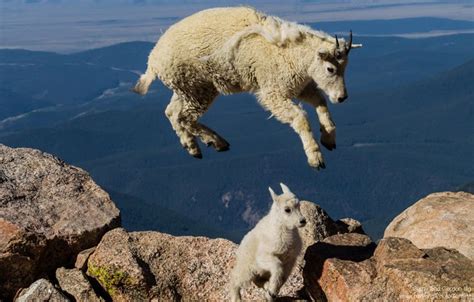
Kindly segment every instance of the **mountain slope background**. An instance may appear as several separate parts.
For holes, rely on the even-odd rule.
[[[364,48],[352,52],[347,73],[349,99],[342,105],[329,105],[337,126],[337,151],[322,150],[328,169],[317,172],[308,167],[299,139],[289,127],[267,118],[269,114],[257,105],[254,97],[246,94],[220,97],[202,120],[231,143],[231,151],[220,153],[203,147],[204,160],[197,160],[189,156],[181,147],[164,114],[171,93],[160,82],[155,82],[150,93],[144,98],[131,93],[130,89],[145,67],[147,56],[153,44],[145,42],[131,42],[69,55],[19,50],[0,50],[0,142],[12,146],[27,146],[47,151],[89,171],[98,184],[107,189],[122,210],[124,226],[131,230],[155,229],[172,233],[224,237],[237,241],[267,211],[270,201],[267,186],[277,187],[279,182],[287,183],[301,198],[317,202],[335,218],[349,216],[361,220],[374,238],[379,238],[386,224],[398,213],[426,194],[436,191],[453,190],[474,181],[473,159],[474,149],[473,101],[474,35],[464,34],[413,40],[393,37],[356,37],[356,41],[364,44]],[[313,109],[306,106],[315,134],[319,138],[317,120]]]

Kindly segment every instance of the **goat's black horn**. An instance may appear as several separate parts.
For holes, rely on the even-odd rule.
[[[339,43],[337,35],[335,35],[336,44],[336,48],[339,48]]]
[[[352,30],[350,30],[349,42],[347,47],[346,48],[346,53],[348,54],[352,47],[352,43],[353,37]]]

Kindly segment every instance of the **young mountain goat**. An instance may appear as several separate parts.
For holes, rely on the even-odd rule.
[[[352,35],[348,43],[323,33],[298,24],[284,21],[276,17],[268,16],[248,7],[218,8],[201,11],[184,19],[170,27],[161,37],[149,56],[147,69],[135,86],[134,91],[140,94],[146,94],[150,85],[157,77],[174,92],[165,112],[170,121],[184,148],[194,157],[202,159],[202,154],[196,138],[220,151],[229,150],[229,143],[214,131],[198,121],[220,93],[228,94],[248,91],[255,93],[260,104],[281,122],[289,124],[301,138],[309,165],[318,169],[325,167],[319,145],[314,139],[306,113],[301,106],[296,105],[291,99],[297,98],[309,103],[315,107],[320,123],[322,145],[330,150],[335,149],[335,127],[328,110],[326,100],[321,91],[328,95],[332,103],[342,103],[347,97],[344,75],[350,49],[362,45],[352,45]]]
[[[273,202],[270,212],[258,222],[258,224],[243,238],[237,251],[237,256],[236,263],[231,275],[230,287],[231,301],[240,301],[240,288],[252,281],[257,286],[266,290],[266,297],[268,301],[272,301],[277,295],[282,285],[285,283],[291,272],[302,247],[302,242],[297,228],[305,226],[306,220],[302,215],[300,211],[300,204],[298,199],[285,184],[280,184],[283,192],[281,195],[276,195],[274,191],[270,188],[269,189]]]

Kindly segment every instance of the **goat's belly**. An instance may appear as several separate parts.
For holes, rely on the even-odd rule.
[[[244,91],[241,84],[239,77],[235,75],[235,76],[231,75],[227,75],[223,76],[222,74],[217,73],[212,75],[211,74],[212,82],[215,87],[219,92],[220,93],[226,95],[226,94],[230,94],[242,92]]]
[[[209,70],[209,76],[212,80],[212,82],[218,91],[222,94],[228,94],[244,92],[254,92],[258,90],[257,84],[254,75],[250,73],[246,73],[232,65],[227,62],[221,62],[211,61],[208,66]]]

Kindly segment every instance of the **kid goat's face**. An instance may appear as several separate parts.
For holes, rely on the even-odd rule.
[[[275,211],[279,221],[288,229],[292,229],[300,227],[304,227],[306,225],[306,221],[305,217],[301,213],[300,208],[300,204],[299,200],[289,189],[286,185],[280,184],[284,193],[278,196],[270,187],[269,190],[272,197],[273,201],[272,211]]]

